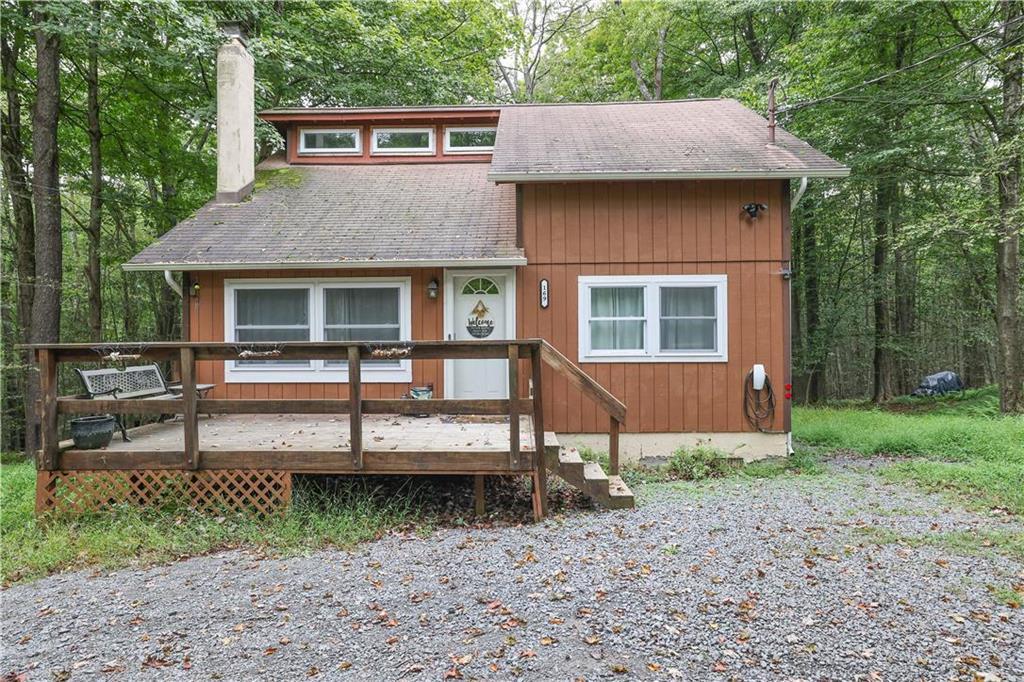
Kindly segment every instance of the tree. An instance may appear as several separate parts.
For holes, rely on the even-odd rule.
[[[58,127],[60,100],[60,36],[50,24],[56,19],[51,12],[51,3],[38,3],[34,9],[36,56],[36,93],[32,119],[33,169],[33,195],[35,219],[35,277],[29,336],[31,343],[52,343],[60,340],[62,266],[61,198],[58,145]],[[34,425],[37,421],[34,414],[35,398],[39,395],[38,377],[28,383],[30,387],[26,402],[27,422]],[[26,438],[29,451],[34,453],[36,440],[34,434]]]
[[[589,0],[511,0],[507,7],[515,22],[516,34],[510,54],[502,56],[496,60],[504,97],[513,102],[532,102],[536,100],[539,88],[544,82],[549,71],[547,59],[549,49],[561,39],[584,32],[588,22]]]

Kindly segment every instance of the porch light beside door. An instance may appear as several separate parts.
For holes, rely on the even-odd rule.
[[[437,299],[439,292],[439,284],[437,279],[432,279],[428,284],[426,288],[427,294],[428,299]]]

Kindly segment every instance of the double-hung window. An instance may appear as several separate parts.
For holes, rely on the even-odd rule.
[[[579,278],[579,361],[584,362],[722,362],[727,361],[727,280],[725,275],[665,275],[661,276],[587,276]]]
[[[225,282],[225,340],[236,344],[242,350],[271,351],[276,343],[291,341],[345,341],[400,343],[411,339],[411,299],[409,278],[354,278],[350,279],[282,280],[229,280]],[[326,383],[347,381],[347,361],[327,360],[285,360],[272,358],[226,361],[225,380],[230,383],[275,382],[299,382]],[[365,360],[363,364],[363,380],[367,382],[411,382],[411,363],[407,360]]]

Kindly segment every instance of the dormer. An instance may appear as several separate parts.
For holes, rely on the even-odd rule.
[[[494,147],[500,110],[493,106],[468,105],[456,107],[417,107],[320,109],[273,109],[260,112],[260,117],[275,126],[285,140],[286,147],[285,158],[289,164],[353,164],[490,162]]]

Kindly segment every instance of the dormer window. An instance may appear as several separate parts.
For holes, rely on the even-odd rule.
[[[357,155],[362,153],[360,129],[356,128],[347,129],[300,129],[300,137],[299,154],[316,154],[335,155],[339,154],[352,155]]]
[[[496,136],[496,127],[488,127],[446,127],[445,132],[445,153],[456,154],[493,152]]]
[[[433,155],[435,149],[434,128],[373,128],[371,152],[376,155]]]

